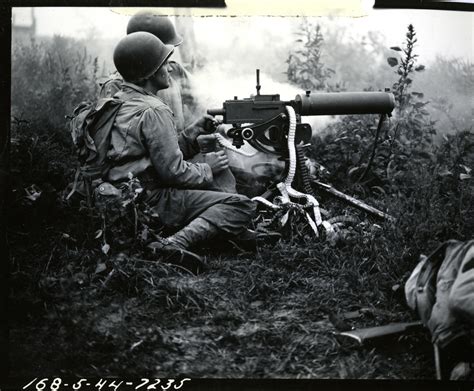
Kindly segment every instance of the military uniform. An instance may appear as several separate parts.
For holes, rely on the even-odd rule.
[[[193,121],[194,114],[193,109],[187,106],[194,105],[193,99],[190,93],[190,82],[188,72],[178,63],[173,61],[169,61],[169,65],[171,69],[170,74],[170,83],[168,88],[158,91],[156,95],[171,108],[176,126],[178,132],[182,131],[186,125]],[[114,72],[104,83],[101,83],[101,87],[99,95],[100,98],[106,98],[113,97],[121,88],[123,80],[118,72]],[[186,105],[182,104],[186,101]]]
[[[156,96],[162,100],[171,110],[177,133],[181,133],[184,129],[186,124],[192,122],[195,116],[192,106],[194,106],[194,101],[190,91],[191,88],[188,73],[181,65],[176,62],[171,61],[168,63],[171,68],[170,75],[169,88],[157,91]],[[230,169],[218,174],[214,179],[212,190],[227,192],[232,193],[237,193],[235,177]],[[121,76],[118,72],[114,72],[104,83],[101,83],[99,98],[108,98],[112,97],[121,90],[123,81]],[[186,160],[197,163],[206,161],[204,157],[197,149],[192,157],[185,157]]]
[[[194,156],[199,151],[195,140],[200,130],[186,127],[178,136],[171,109],[155,95],[132,83],[122,82],[120,91],[114,96],[124,102],[116,116],[112,132],[110,149],[107,155],[112,165],[106,179],[114,185],[126,180],[130,173],[139,178],[145,188],[143,199],[159,213],[162,223],[177,230],[198,217],[217,227],[223,233],[234,235],[244,230],[255,213],[255,204],[245,196],[207,190],[212,187],[213,174],[209,165],[205,163],[192,163],[185,160]]]

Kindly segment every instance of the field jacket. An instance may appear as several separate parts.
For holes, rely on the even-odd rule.
[[[420,261],[412,273],[405,286],[405,292],[408,304],[412,309],[417,311],[422,321],[429,329],[432,335],[432,341],[442,348],[461,338],[466,341],[473,342],[474,319],[474,240],[464,242],[449,240],[441,245],[428,257],[422,255]]]
[[[137,177],[144,183],[153,183],[155,187],[171,187],[191,189],[206,189],[213,183],[213,176],[210,166],[205,163],[193,163],[185,161],[200,151],[195,139],[199,133],[196,129],[188,128],[178,135],[170,108],[155,95],[131,83],[123,82],[121,90],[114,95],[124,102],[116,116],[111,135],[111,145],[107,155],[112,165],[107,180],[113,183],[127,180],[129,173]]]

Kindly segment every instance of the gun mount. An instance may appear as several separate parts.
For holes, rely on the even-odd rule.
[[[301,123],[301,116],[334,115],[361,114],[371,114],[390,115],[395,105],[395,100],[393,94],[386,92],[354,92],[312,93],[308,91],[303,95],[297,95],[294,100],[282,101],[279,94],[264,95],[260,94],[259,70],[257,70],[257,94],[248,98],[240,99],[236,97],[232,100],[226,100],[221,109],[211,109],[206,112],[211,115],[223,115],[223,123],[232,124],[233,128],[227,131],[227,135],[233,140],[233,145],[240,148],[246,141],[259,151],[280,155],[285,154],[288,129],[288,123],[287,106],[291,106],[296,111],[296,132],[295,143],[310,143],[312,132],[310,124]]]

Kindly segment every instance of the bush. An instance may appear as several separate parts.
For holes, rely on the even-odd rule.
[[[288,63],[287,74],[288,80],[293,83],[306,90],[329,90],[333,88],[328,84],[328,80],[334,72],[332,69],[325,67],[321,59],[322,53],[322,47],[324,39],[319,25],[314,26],[305,20],[301,26],[301,32],[296,34],[302,38],[297,39],[297,43],[303,46],[303,47],[290,54],[286,62]]]
[[[23,185],[35,183],[39,184],[48,183],[57,188],[64,187],[71,176],[76,164],[74,151],[69,133],[66,129],[66,116],[71,114],[74,107],[82,101],[94,99],[98,92],[97,76],[98,70],[97,59],[91,58],[82,44],[70,38],[55,36],[50,40],[38,41],[33,39],[28,43],[14,46],[12,52],[12,153],[13,170]]]
[[[422,92],[412,90],[413,80],[425,71],[425,66],[418,63],[415,28],[409,25],[404,46],[391,48],[395,55],[387,59],[388,64],[393,67],[398,78],[392,87],[396,102],[396,107],[391,118],[378,134],[376,116],[344,116],[327,127],[322,134],[315,136],[310,153],[312,157],[328,169],[329,175],[326,179],[341,190],[354,195],[381,209],[386,210],[396,218],[396,223],[385,227],[383,236],[374,241],[371,252],[377,254],[378,259],[391,260],[387,265],[382,261],[375,265],[394,277],[385,279],[393,283],[412,269],[420,252],[427,252],[440,242],[452,238],[462,240],[471,239],[474,219],[474,183],[471,173],[474,157],[474,136],[469,128],[453,134],[443,136],[440,141],[436,141],[437,129],[429,109],[430,103]],[[459,79],[461,73],[455,73]]]
[[[383,43],[383,37],[377,32],[370,31],[361,36],[356,36],[345,24],[338,25],[333,21],[329,24],[319,23],[315,24],[304,19],[296,33],[297,37],[287,59],[287,80],[306,90],[319,90],[336,91],[345,90],[352,91],[370,88],[377,89],[383,89],[391,84],[390,71],[381,67],[388,50]]]
[[[65,116],[70,114],[75,106],[83,100],[95,97],[98,93],[97,76],[98,71],[97,58],[93,59],[87,53],[86,48],[73,39],[55,36],[51,40],[38,42],[33,38],[29,43],[16,45],[12,51],[12,115],[20,120],[35,121],[42,128],[46,126],[52,130],[63,129]]]

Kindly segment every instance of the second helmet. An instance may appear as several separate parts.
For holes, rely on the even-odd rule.
[[[127,34],[139,31],[149,32],[159,38],[163,43],[175,46],[180,45],[183,41],[182,37],[178,35],[173,24],[169,18],[150,11],[141,11],[132,16],[127,26]]]

